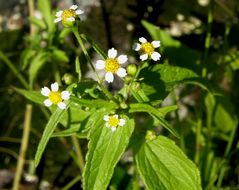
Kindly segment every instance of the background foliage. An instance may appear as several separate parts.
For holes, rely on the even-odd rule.
[[[78,6],[84,5],[85,14],[82,18],[79,30],[91,59],[95,61],[100,57],[104,58],[108,49],[113,47],[130,55],[129,62],[138,66],[137,54],[131,50],[133,43],[143,36],[150,40],[161,40],[160,52],[163,58],[158,62],[149,62],[147,67],[142,69],[137,80],[132,86],[132,94],[125,103],[129,106],[122,111],[122,115],[127,121],[127,125],[112,134],[104,127],[104,121],[99,118],[122,105],[116,105],[106,99],[93,79],[91,70],[83,53],[70,29],[55,25],[53,21],[56,9],[69,7],[65,2],[58,3],[45,0],[37,0],[33,8],[41,13],[41,17],[31,14],[28,2],[18,3],[14,2],[13,14],[17,14],[21,17],[10,17],[11,7],[1,2],[0,64],[1,88],[0,116],[1,120],[0,145],[0,187],[7,189],[12,187],[21,145],[23,141],[23,129],[27,124],[28,113],[32,113],[29,138],[21,184],[22,190],[27,187],[32,189],[43,188],[78,189],[82,187],[89,189],[170,189],[211,189],[238,189],[239,164],[238,159],[238,95],[239,89],[237,84],[239,63],[238,58],[238,17],[239,3],[235,0],[194,1],[178,0],[169,1],[163,0],[98,1],[87,6],[82,0]],[[50,85],[54,80],[74,94],[68,105],[69,109],[63,111],[53,108],[49,110],[42,105],[44,99],[39,92],[41,87]],[[124,100],[126,86],[119,80],[106,87],[120,100]],[[158,136],[154,141],[144,140],[148,130],[154,130]],[[83,174],[84,160],[79,159],[80,154],[86,156],[85,172]],[[39,165],[35,170],[34,163]],[[106,141],[110,145],[104,147]],[[82,174],[84,181],[82,185]]]

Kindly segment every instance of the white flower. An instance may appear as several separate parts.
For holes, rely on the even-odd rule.
[[[113,48],[112,48],[108,50],[108,58],[104,61],[102,60],[98,60],[96,63],[96,68],[100,70],[103,69],[106,71],[105,78],[105,80],[109,83],[113,82],[114,78],[114,75],[112,74],[116,74],[120,77],[124,78],[127,74],[125,69],[120,67],[120,65],[125,63],[128,59],[126,55],[121,55],[117,57],[117,50]]]
[[[59,92],[59,86],[57,82],[56,82],[52,84],[51,85],[51,90],[47,87],[42,88],[41,90],[41,94],[44,96],[49,97],[44,101],[44,105],[48,107],[52,105],[52,104],[56,104],[60,109],[65,109],[66,107],[66,103],[65,105],[64,100],[68,100],[70,97],[70,93],[67,91],[65,91]]]
[[[147,41],[144,37],[140,37],[142,38],[139,38],[139,42],[141,42],[141,44],[139,43],[135,43],[133,48],[135,51],[139,51],[140,53],[140,58],[143,62],[144,61],[150,58],[154,60],[155,61],[161,60],[160,59],[161,55],[157,52],[155,51],[155,47],[156,48],[160,47],[160,41],[156,41],[148,42]]]
[[[73,5],[68,9],[66,9],[62,11],[63,10],[58,11],[55,16],[58,17],[53,21],[56,23],[61,21],[63,25],[69,26],[72,22],[73,24],[75,20],[76,20],[79,15],[85,13],[81,10],[77,8],[79,7],[77,5]]]
[[[110,115],[106,115],[105,114],[104,119],[106,122],[106,127],[108,128],[112,128],[110,129],[114,132],[118,126],[122,126],[125,125],[125,119],[119,119],[119,117],[116,113],[115,115],[109,116]]]

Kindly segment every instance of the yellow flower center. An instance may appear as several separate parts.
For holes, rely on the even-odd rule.
[[[110,115],[109,120],[108,122],[111,127],[117,127],[119,123],[119,119],[114,117],[115,116],[111,116]]]
[[[62,17],[62,21],[64,22],[69,21],[67,19],[71,17],[76,18],[77,15],[76,15],[75,11],[70,9],[65,9],[67,10],[64,10],[61,17]]]
[[[107,72],[116,73],[119,68],[120,68],[120,64],[119,63],[116,59],[112,58],[107,58],[105,62],[105,69]]]
[[[147,42],[142,44],[141,45],[140,52],[141,50],[142,54],[146,54],[150,55],[154,52],[154,48],[155,49],[151,43]]]
[[[53,104],[57,104],[62,101],[61,94],[60,92],[55,92],[51,91],[49,95],[49,99]]]

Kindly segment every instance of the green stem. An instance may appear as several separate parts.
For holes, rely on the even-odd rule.
[[[202,77],[204,77],[204,79],[207,75],[207,69],[205,65],[206,63],[206,59],[207,61],[210,46],[211,40],[211,32],[213,20],[213,12],[214,0],[211,0],[208,12],[207,23],[207,31],[205,43],[205,49],[203,59],[202,65],[203,63]]]
[[[199,164],[200,156],[201,143],[200,142],[201,133],[202,125],[202,121],[200,117],[199,118],[199,119],[197,123],[196,130],[196,139],[195,152],[196,150],[195,155],[195,159],[194,159],[196,164],[198,165]]]
[[[10,69],[13,73],[19,80],[22,85],[27,89],[29,89],[29,86],[27,82],[23,76],[21,74],[10,60],[0,51],[0,59],[2,59]]]
[[[112,100],[117,103],[117,102],[113,96],[104,86],[101,82],[100,78],[98,74],[95,69],[95,68],[85,47],[81,38],[81,37],[78,32],[78,28],[73,26],[72,31],[77,39],[78,42],[81,47],[82,50],[87,60],[90,64],[91,68],[95,74],[97,79],[97,81],[101,89],[108,99]]]
[[[27,150],[29,137],[30,133],[30,129],[32,113],[32,106],[31,104],[27,104],[26,107],[25,117],[24,121],[22,141],[21,144],[19,156],[17,164],[17,167],[15,176],[12,190],[17,190],[19,189],[19,185],[23,168],[25,159],[26,152]]]
[[[74,135],[70,137],[72,138],[72,140],[76,153],[76,154],[78,158],[78,164],[80,168],[82,174],[83,172],[85,163],[84,162],[84,156],[83,156],[80,144],[76,136]]]
[[[64,187],[60,190],[68,190],[69,189],[79,181],[80,181],[81,177],[82,176],[78,176],[76,177],[71,181]]]
[[[127,94],[129,94],[130,91],[132,91],[132,88],[131,90],[132,86],[132,85],[138,77],[141,70],[147,66],[148,66],[148,63],[147,62],[143,62],[143,63],[139,65],[135,74],[131,82],[130,82]]]

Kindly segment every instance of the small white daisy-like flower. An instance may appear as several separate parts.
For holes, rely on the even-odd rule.
[[[103,61],[104,60],[98,60],[96,63],[96,68],[100,70],[103,69],[106,71],[105,78],[105,80],[109,83],[113,82],[114,78],[114,75],[112,74],[117,74],[118,76],[123,78],[124,77],[127,75],[126,70],[119,65],[123,64],[126,63],[126,62],[128,59],[126,55],[121,55],[117,57],[117,50],[113,48],[112,48],[108,50],[108,57],[107,59]]]
[[[117,114],[113,115],[109,116],[111,115],[105,115],[104,118],[105,122],[106,120],[106,127],[108,128],[112,128],[110,129],[114,132],[117,128],[117,127],[125,125],[125,119],[122,119],[121,117],[121,120]]]
[[[82,10],[78,9],[78,6],[76,5],[72,5],[69,9],[61,10],[57,12],[56,11],[56,16],[57,18],[53,21],[56,23],[61,21],[64,26],[71,26],[75,23],[74,22],[78,17],[80,15],[84,13]]]
[[[155,51],[155,47],[156,48],[160,47],[160,41],[156,41],[148,42],[147,41],[144,37],[140,37],[142,38],[139,38],[139,42],[141,42],[141,44],[139,43],[135,43],[133,48],[135,51],[139,51],[140,55],[140,59],[143,61],[144,61],[150,58],[154,60],[155,61],[161,60],[160,59],[161,55],[157,52]]]
[[[49,107],[53,104],[57,105],[60,109],[65,109],[66,107],[66,103],[65,105],[64,100],[68,100],[70,97],[70,93],[67,91],[65,91],[59,92],[59,86],[57,82],[56,82],[52,84],[51,85],[51,90],[47,87],[42,88],[41,90],[41,94],[44,96],[49,97],[44,101],[44,105],[48,107]]]

